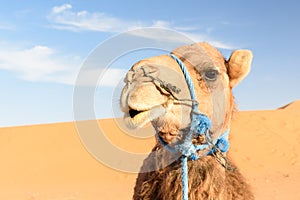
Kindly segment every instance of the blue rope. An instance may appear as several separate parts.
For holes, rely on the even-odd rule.
[[[192,161],[198,159],[196,152],[202,148],[206,148],[206,146],[199,145],[197,148],[192,142],[191,143],[193,137],[193,133],[202,133],[207,132],[208,128],[211,128],[211,123],[209,119],[205,116],[201,114],[198,115],[194,113],[199,113],[196,93],[195,93],[193,81],[192,80],[187,69],[180,59],[175,56],[176,55],[170,54],[171,57],[177,62],[180,67],[182,71],[186,81],[189,88],[190,93],[192,101],[192,118],[190,130],[184,139],[183,143],[180,144],[175,146],[175,149],[182,153],[182,175],[181,173],[182,179],[182,199],[184,200],[188,200],[188,167],[187,162],[188,157],[191,157]]]
[[[182,170],[181,174],[182,182],[182,200],[188,200],[188,167],[187,162],[189,157],[192,160],[196,160],[199,158],[197,154],[198,151],[201,150],[212,148],[206,155],[215,153],[217,147],[221,152],[227,152],[229,148],[228,136],[229,134],[229,129],[219,138],[215,141],[212,141],[209,133],[209,129],[211,129],[211,122],[209,118],[203,114],[199,112],[196,93],[195,94],[194,85],[187,69],[181,60],[174,55],[170,54],[171,57],[177,62],[180,67],[182,71],[190,91],[192,102],[191,123],[189,132],[181,143],[175,145],[175,148],[171,148],[167,143],[165,143],[158,133],[158,130],[156,130],[157,135],[160,142],[165,147],[172,153],[180,152],[182,155]],[[204,135],[207,141],[207,144],[195,145],[191,142],[194,136],[198,135]]]
[[[192,105],[193,110],[197,111],[198,112],[199,112],[197,102],[197,97],[194,89],[194,85],[192,80],[187,69],[180,59],[175,56],[176,55],[170,54],[171,57],[177,62],[180,67],[182,71],[190,91],[191,99],[193,100]]]
[[[222,153],[226,153],[229,149],[229,142],[228,138],[230,131],[230,129],[228,129],[216,140],[217,141],[213,143],[215,143],[215,148],[211,149],[208,153],[208,155],[210,155],[216,153],[216,149],[220,150]]]
[[[187,161],[188,157],[183,155],[182,158],[182,169],[181,173],[182,181],[182,199],[184,200],[188,200],[188,166]]]

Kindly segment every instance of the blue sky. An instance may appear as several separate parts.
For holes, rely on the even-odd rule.
[[[300,69],[300,24],[299,1],[219,1],[215,0],[209,1],[192,0],[188,1],[120,1],[113,0],[107,1],[85,1],[81,0],[63,1],[17,1],[13,0],[4,2],[0,9],[0,94],[1,98],[0,111],[0,127],[69,121],[73,121],[73,93],[75,80],[84,61],[98,45],[115,35],[125,31],[143,27],[160,27],[182,32],[198,41],[208,41],[220,48],[226,58],[233,49],[246,48],[253,50],[254,58],[251,73],[234,91],[240,110],[251,110],[274,109],[295,100],[300,99],[299,79]],[[118,97],[112,97],[116,82],[112,81],[113,77],[109,77],[103,85],[101,91],[95,94],[95,111],[97,118],[113,117],[110,104],[117,105]],[[122,66],[125,71],[136,61],[155,52],[147,51],[135,54],[134,59],[120,59],[115,65]],[[119,70],[109,72],[120,76]]]

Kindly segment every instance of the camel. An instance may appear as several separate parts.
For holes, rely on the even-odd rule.
[[[187,83],[177,62],[169,55],[161,55],[136,62],[128,72],[124,80],[125,84],[120,99],[121,109],[124,113],[124,118],[129,127],[135,128],[144,126],[150,122],[157,132],[156,143],[151,153],[144,161],[137,178],[133,196],[134,200],[171,200],[182,200],[181,163],[178,154],[171,153],[165,145],[172,147],[183,139],[188,131],[191,124],[192,103]],[[229,130],[232,116],[236,108],[232,90],[240,81],[246,77],[250,70],[252,59],[252,52],[248,50],[234,50],[229,59],[225,60],[221,53],[208,43],[203,42],[179,47],[170,52],[181,60],[186,67],[192,80],[197,98],[197,103],[199,111],[211,120],[210,136],[214,142],[225,132]],[[199,158],[195,160],[188,159],[188,200],[196,200],[209,199],[213,200],[226,199],[245,199],[250,200],[254,198],[251,188],[230,158],[223,152],[215,148],[214,153],[208,153],[211,149],[198,150],[197,154]],[[192,144],[203,144],[207,139],[200,135],[192,139]]]

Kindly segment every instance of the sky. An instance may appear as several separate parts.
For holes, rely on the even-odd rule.
[[[224,56],[228,58],[234,49],[250,49],[254,55],[251,72],[247,78],[235,88],[233,92],[240,110],[258,110],[275,109],[296,100],[300,99],[300,55],[300,24],[299,1],[220,1],[216,0],[206,1],[202,0],[172,1],[123,1],[119,0],[101,1],[92,0],[88,1],[79,0],[23,1],[10,0],[1,3],[0,13],[0,127],[74,121],[74,91],[76,91],[76,81],[82,69],[98,47],[102,47],[128,31],[136,30],[140,28],[156,28],[170,30],[183,34],[197,42],[206,41],[220,49]],[[94,103],[93,107],[96,118],[106,118],[122,116],[118,110],[118,103],[121,79],[125,72],[138,60],[158,54],[166,54],[166,50],[154,50],[150,48],[134,51],[114,58],[94,92]],[[118,47],[131,45],[129,41],[124,40],[109,50],[112,56]],[[135,38],[152,39],[143,32],[139,32]],[[170,35],[161,34],[160,39],[166,41],[171,41]],[[91,76],[97,72],[91,72],[86,74]]]

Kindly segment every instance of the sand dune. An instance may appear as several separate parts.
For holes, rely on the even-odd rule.
[[[131,199],[136,174],[117,171],[100,163],[83,146],[76,131],[75,123],[64,123],[4,128],[0,128],[0,156],[1,160],[0,181],[0,199],[23,200],[79,200],[118,199]],[[237,113],[232,125],[230,154],[234,159],[253,187],[257,199],[300,199],[300,147],[300,100],[276,110],[260,111],[245,111]],[[154,138],[138,139],[122,133],[113,119],[98,121],[108,139],[117,146],[130,152],[139,152],[144,153],[150,150],[154,142]]]

